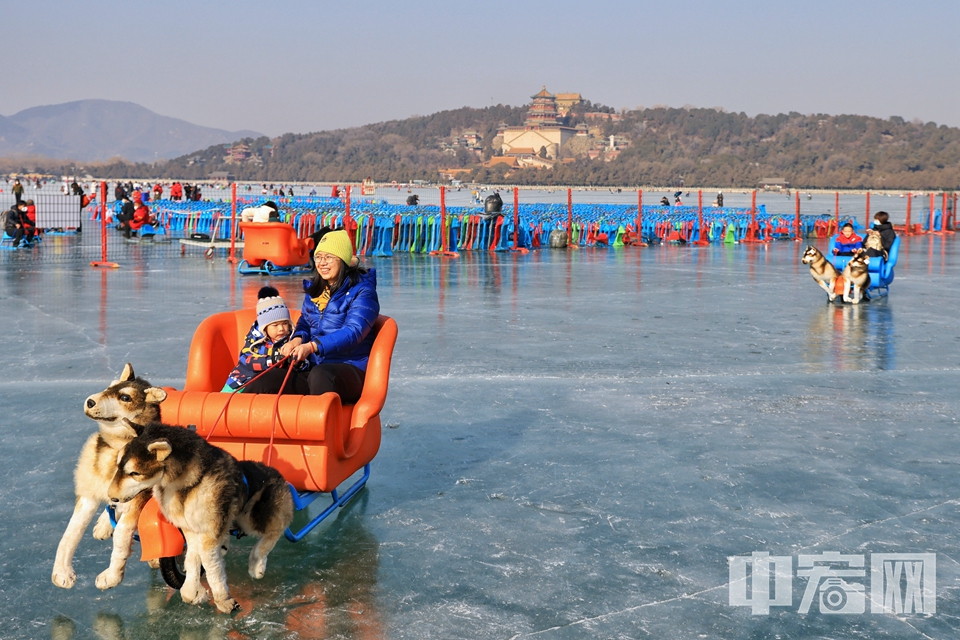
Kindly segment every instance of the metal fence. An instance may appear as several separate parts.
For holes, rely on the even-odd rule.
[[[720,192],[623,189],[483,187],[441,187],[413,184],[278,185],[266,184],[200,185],[201,200],[170,199],[170,183],[163,184],[163,199],[149,200],[153,185],[142,185],[154,222],[126,238],[116,227],[121,204],[114,199],[113,185],[96,185],[96,197],[84,207],[82,197],[41,190],[24,196],[33,199],[42,240],[27,251],[33,259],[116,263],[148,257],[242,261],[246,250],[239,222],[244,209],[272,200],[297,239],[304,240],[323,227],[349,229],[360,255],[390,256],[397,252],[430,254],[446,251],[486,251],[535,250],[548,246],[551,233],[560,232],[571,245],[616,247],[671,242],[686,244],[757,242],[828,236],[849,219],[861,230],[881,207],[891,213],[891,221],[912,232],[951,230],[957,195],[943,193],[896,197],[865,194],[726,192],[719,207]],[[483,201],[494,192],[503,198],[500,212],[487,214]],[[7,208],[13,204],[13,194],[0,193],[0,206]],[[9,239],[0,245],[9,250]]]

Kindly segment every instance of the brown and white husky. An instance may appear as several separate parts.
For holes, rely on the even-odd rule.
[[[166,398],[166,392],[135,376],[132,366],[127,362],[118,380],[113,381],[108,388],[87,398],[84,405],[84,413],[98,423],[99,431],[89,437],[82,449],[75,472],[75,509],[58,546],[52,574],[53,584],[68,589],[75,585],[76,577],[73,567],[73,556],[87,527],[102,504],[109,501],[108,489],[116,473],[118,455],[128,443],[136,437],[146,423],[160,421],[160,403]],[[96,587],[105,590],[118,585],[122,579],[142,506],[149,497],[149,492],[117,510],[117,525],[115,533],[108,515],[104,511],[94,528],[94,538],[106,539],[113,535],[113,548],[109,567],[96,577]]]

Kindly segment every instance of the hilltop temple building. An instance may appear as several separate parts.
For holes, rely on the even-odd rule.
[[[558,120],[558,111],[556,97],[544,88],[532,98],[532,102],[523,125],[513,127],[501,126],[497,134],[502,137],[501,155],[506,156],[536,156],[545,148],[547,158],[556,159],[563,144],[578,133],[576,128],[564,126]]]

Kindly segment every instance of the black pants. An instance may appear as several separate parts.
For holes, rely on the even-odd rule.
[[[293,371],[283,392],[302,395],[318,395],[334,391],[339,395],[343,404],[355,404],[361,395],[366,372],[350,364],[338,363],[322,363],[306,371]],[[270,371],[244,389],[246,393],[278,393],[288,369],[282,367]]]
[[[13,245],[18,246],[26,233],[28,243],[33,240],[34,232],[34,228],[21,225],[17,227],[10,225],[5,228],[5,232],[13,238]]]

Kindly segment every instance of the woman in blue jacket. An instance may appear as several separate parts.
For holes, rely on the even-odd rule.
[[[319,241],[314,253],[316,272],[312,280],[304,281],[305,297],[300,317],[291,338],[280,350],[281,355],[292,356],[295,361],[306,361],[310,368],[292,372],[283,392],[307,395],[337,392],[344,404],[354,404],[361,395],[368,359],[374,339],[371,329],[379,314],[375,271],[362,268],[353,252],[353,245],[346,231],[339,230],[327,233]],[[277,369],[253,382],[247,389],[252,393],[278,393],[286,373],[286,369]]]

